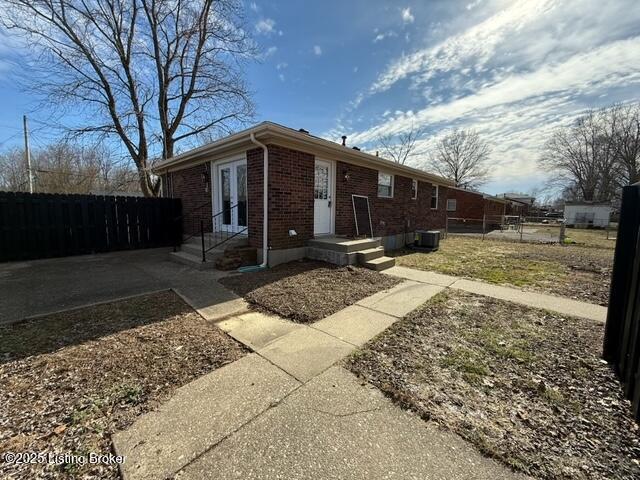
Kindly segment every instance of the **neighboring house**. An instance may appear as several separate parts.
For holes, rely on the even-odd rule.
[[[511,215],[526,216],[534,213],[534,209],[535,197],[526,194],[514,193],[504,193],[497,196],[509,202],[505,213],[507,215]]]
[[[527,194],[509,192],[502,195],[501,196],[508,199],[514,200],[527,205],[532,208],[535,202],[535,197]]]
[[[492,196],[479,192],[458,188],[447,188],[447,216],[452,219],[457,219],[449,222],[449,230],[454,231],[481,232],[484,224],[486,231],[499,228],[503,221],[502,217],[506,214],[506,209],[509,203],[507,200]]]
[[[454,217],[472,219],[481,219],[485,216],[500,216],[505,214],[505,208],[508,203],[506,200],[479,192],[454,187],[447,190],[447,216]]]
[[[570,227],[587,228],[593,227],[600,228],[606,228],[609,224],[610,219],[613,211],[611,204],[607,203],[579,202],[566,202],[564,209],[565,224]]]
[[[270,122],[264,122],[248,129],[158,163],[154,169],[163,179],[163,195],[182,198],[185,233],[196,233],[197,226],[187,220],[190,212],[196,211],[213,220],[204,224],[207,231],[223,229],[248,235],[248,245],[258,249],[258,260],[273,265],[304,257],[310,240],[325,237],[338,236],[353,237],[357,234],[352,195],[368,198],[373,236],[381,238],[385,248],[402,248],[417,229],[444,228],[447,190],[454,183],[445,178],[403,165],[311,135],[307,131],[287,128]],[[368,232],[369,221],[361,224],[360,236]],[[268,181],[268,195],[263,194]]]

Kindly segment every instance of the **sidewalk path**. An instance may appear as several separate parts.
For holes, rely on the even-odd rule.
[[[182,387],[175,396],[157,410],[141,417],[128,429],[113,436],[115,451],[128,459],[121,468],[125,480],[174,478],[187,479],[229,478],[290,479],[516,479],[525,478],[493,460],[484,457],[472,446],[453,433],[443,431],[395,405],[376,389],[361,381],[336,363],[446,287],[408,280],[387,291],[376,294],[311,325],[294,324],[276,316],[250,312],[221,321],[218,326],[256,352]]]
[[[536,308],[544,309],[566,315],[589,319],[604,323],[606,320],[607,308],[602,306],[551,295],[528,291],[477,281],[425,271],[396,266],[381,273],[408,279],[412,281],[431,285],[447,287],[494,298],[508,301]]]

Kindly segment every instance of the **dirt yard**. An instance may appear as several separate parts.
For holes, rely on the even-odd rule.
[[[630,404],[623,396],[621,386],[608,366],[600,358],[604,326],[593,322],[566,317],[462,292],[448,292],[437,296],[424,306],[393,326],[346,360],[348,368],[376,386],[403,406],[467,439],[486,455],[493,457],[522,472],[544,479],[640,479],[640,434],[631,414]]]
[[[221,283],[243,297],[256,309],[274,313],[300,323],[307,323],[319,320],[379,291],[390,288],[398,284],[401,280],[363,268],[355,267],[340,267],[322,262],[304,260],[280,265],[274,268],[257,273],[250,273],[223,279]]]
[[[418,253],[408,250],[395,252],[397,265],[443,273],[458,276],[474,278],[497,284],[505,284],[571,298],[600,305],[607,305],[613,259],[613,248],[601,248],[592,243],[588,245],[557,245],[505,242],[466,236],[453,235],[446,239],[442,240],[438,251],[431,253]]]
[[[246,352],[242,346],[200,317],[174,293],[170,291],[58,314],[0,328],[0,459],[8,452],[36,452],[82,455],[111,453],[110,433],[126,428],[140,415],[154,408],[169,397],[174,390],[200,376],[242,357]],[[0,478],[119,478],[117,466],[79,466],[69,463],[58,465],[11,465],[0,461]]]

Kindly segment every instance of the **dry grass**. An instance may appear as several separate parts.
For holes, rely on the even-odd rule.
[[[165,292],[48,316],[17,324],[0,327],[0,403],[2,410],[0,417],[0,458],[4,452],[50,452],[60,454],[68,453],[85,456],[92,452],[106,454],[111,452],[110,433],[127,427],[140,415],[150,410],[169,397],[174,390],[196,378],[243,356],[245,349],[218,329],[204,320],[172,292]],[[64,464],[60,465],[11,465],[0,462],[0,478],[118,478],[117,466]]]
[[[426,270],[430,270],[446,274],[480,279],[491,283],[510,285],[572,298],[596,304],[606,305],[608,301],[610,278],[613,259],[613,250],[609,249],[571,245],[532,244],[497,241],[468,236],[459,236],[453,235],[441,242],[439,251],[431,253],[418,253],[410,251],[395,252],[397,265]]]
[[[460,292],[449,292],[435,297],[421,309],[394,325],[347,360],[348,368],[377,386],[400,404],[417,412],[423,417],[457,433],[477,446],[482,452],[503,462],[515,469],[540,478],[600,479],[605,478],[628,479],[640,478],[640,436],[628,401],[624,399],[622,387],[609,367],[600,359],[603,326],[592,321],[570,318],[493,299]]]
[[[255,308],[274,313],[300,323],[308,323],[324,318],[377,292],[397,285],[401,280],[366,269],[355,267],[340,267],[319,261],[301,261],[287,263],[265,271],[229,277],[221,280],[224,285],[242,296]]]

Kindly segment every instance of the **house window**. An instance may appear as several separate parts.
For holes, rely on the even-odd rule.
[[[393,198],[393,175],[381,172],[378,172],[378,197],[389,198]]]
[[[437,209],[438,207],[438,185],[434,185],[432,186],[431,195],[431,209]]]
[[[457,200],[455,199],[448,199],[447,202],[447,211],[456,211],[457,204]]]
[[[411,197],[413,199],[417,199],[417,197],[418,181],[414,179],[412,180]]]

